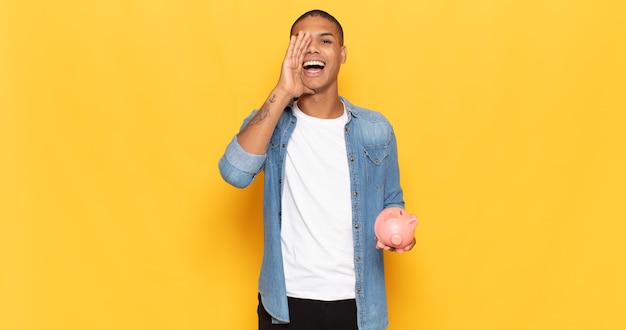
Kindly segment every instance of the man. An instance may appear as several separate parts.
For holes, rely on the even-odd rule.
[[[388,323],[382,251],[377,249],[374,231],[375,218],[386,207],[404,207],[403,194],[400,186],[396,142],[392,127],[381,114],[355,106],[339,96],[337,78],[341,66],[346,60],[347,50],[344,44],[342,27],[334,17],[324,11],[314,10],[301,15],[292,26],[290,42],[283,62],[279,80],[261,108],[245,120],[241,130],[232,140],[219,162],[220,172],[225,180],[236,187],[247,187],[260,171],[264,169],[264,254],[259,281],[259,329],[342,329],[380,330],[386,328]],[[407,250],[413,248],[414,240]]]

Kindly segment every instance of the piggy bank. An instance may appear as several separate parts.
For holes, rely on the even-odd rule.
[[[414,231],[417,224],[417,219],[414,214],[410,214],[401,208],[395,207],[391,207],[383,210],[377,217],[375,223],[375,233],[378,240],[377,247],[380,248],[387,246],[393,247],[398,253],[402,253],[406,247],[412,243],[414,236]]]

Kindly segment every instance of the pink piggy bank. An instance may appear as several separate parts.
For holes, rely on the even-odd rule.
[[[414,214],[410,214],[401,208],[395,207],[385,208],[377,217],[375,224],[375,233],[378,240],[377,245],[378,248],[384,248],[385,246],[389,246],[395,248],[396,252],[400,253],[404,252],[404,249],[412,243],[414,236],[414,231],[417,224],[417,218]]]

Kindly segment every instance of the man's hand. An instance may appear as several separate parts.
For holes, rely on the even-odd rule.
[[[376,249],[382,249],[386,251],[390,251],[394,252],[401,253],[409,251],[415,246],[416,242],[416,238],[414,237],[410,244],[402,249],[397,249],[393,247],[385,245],[375,237],[377,241]]]
[[[305,86],[302,81],[302,76],[304,56],[311,41],[311,35],[308,33],[300,32],[295,36],[291,36],[290,42],[285,58],[283,62],[279,81],[257,113],[239,133],[237,139],[242,148],[246,151],[254,154],[261,155],[265,153],[270,139],[282,112],[288,104],[292,102],[294,98],[298,97],[306,93],[313,94],[313,90]]]
[[[298,97],[304,94],[315,94],[314,90],[307,87],[302,83],[302,65],[304,60],[304,56],[311,41],[311,36],[309,32],[300,32],[296,35],[292,35],[286,55],[282,64],[281,74],[276,89],[283,91],[294,98]]]

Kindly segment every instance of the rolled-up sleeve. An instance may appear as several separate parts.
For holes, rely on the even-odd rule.
[[[235,136],[228,145],[224,154],[219,160],[218,165],[222,178],[230,184],[238,188],[245,188],[251,183],[262,168],[266,158],[265,154],[261,155],[253,154],[245,151],[237,141],[237,136]]]

